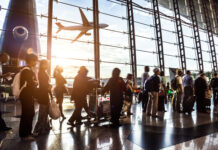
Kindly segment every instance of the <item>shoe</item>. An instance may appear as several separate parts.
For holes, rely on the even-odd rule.
[[[35,139],[35,138],[31,136],[29,136],[21,138],[23,141],[34,141]]]
[[[12,129],[11,127],[4,127],[4,128],[0,130],[2,131],[8,131]]]

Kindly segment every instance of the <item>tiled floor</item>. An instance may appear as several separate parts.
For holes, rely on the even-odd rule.
[[[19,139],[18,133],[19,123],[20,107],[19,102],[9,102],[5,103],[1,103],[1,109],[4,113],[4,118],[8,125],[14,129],[8,132],[0,132],[0,150],[46,150],[44,149],[52,150],[92,150],[96,149],[103,150],[135,150],[148,149],[153,150],[157,149],[172,150],[172,149],[179,150],[183,149],[198,150],[204,149],[213,150],[218,149],[218,117],[211,112],[210,114],[197,114],[195,111],[190,115],[181,114],[177,113],[173,113],[170,106],[169,106],[167,113],[159,113],[160,117],[155,119],[144,115],[139,104],[132,105],[134,115],[129,118],[123,118],[121,121],[122,125],[118,128],[110,128],[107,121],[99,124],[99,126],[96,126],[84,124],[79,127],[70,128],[67,124],[67,120],[52,120],[52,126],[53,128],[48,135],[40,136],[36,138],[36,141],[32,142],[24,142]],[[66,100],[64,106],[64,112],[68,119],[69,118],[74,108],[73,104]],[[38,112],[37,104],[36,106],[35,111]],[[37,116],[34,120],[34,124],[35,124]]]

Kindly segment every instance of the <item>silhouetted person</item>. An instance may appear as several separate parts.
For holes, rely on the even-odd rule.
[[[184,91],[184,87],[182,81],[183,71],[180,69],[177,70],[176,82],[178,89],[177,87],[176,93],[176,97],[177,95],[176,100],[176,111],[180,113],[182,112],[180,105],[181,107],[183,103]]]
[[[154,73],[155,74],[150,77],[149,78],[145,83],[146,86],[146,82],[149,82],[149,86],[148,88],[150,89],[145,89],[148,87],[143,87],[145,88],[144,90],[148,92],[149,96],[146,112],[147,115],[151,115],[153,117],[157,117],[158,104],[158,100],[160,84],[160,80],[159,76],[160,74],[160,70],[157,68],[156,67],[153,71]]]
[[[67,82],[63,76],[62,77],[63,68],[59,66],[56,66],[56,67],[53,74],[54,77],[56,82],[55,90],[53,91],[55,91],[55,95],[57,100],[56,102],[59,104],[59,108],[61,113],[62,118],[65,119],[66,119],[66,118],[63,113],[63,108],[62,104],[63,106],[64,93],[67,93],[67,89],[66,89],[65,85]]]
[[[108,91],[110,91],[110,96],[111,114],[111,121],[114,127],[119,125],[119,121],[120,115],[122,109],[123,103],[123,95],[126,90],[125,82],[124,82],[123,78],[120,77],[120,69],[116,68],[114,68],[112,72],[112,77],[111,77],[102,91],[102,95],[103,94]]]
[[[216,71],[214,74],[214,76],[211,80],[210,84],[210,88],[212,88],[213,92],[213,98],[214,106],[218,106],[218,75]]]
[[[132,84],[133,75],[132,74],[128,74],[127,76],[126,87],[125,98],[125,102],[126,100],[129,104],[127,111],[127,115],[129,116],[132,115],[131,110],[132,101],[133,97],[133,82]]]
[[[95,80],[91,80],[91,78],[89,77],[87,77],[88,71],[85,66],[81,66],[79,71],[78,72],[77,76],[75,78],[73,85],[73,90],[75,105],[75,109],[73,113],[68,122],[69,125],[75,125],[75,121],[78,123],[76,124],[81,124],[81,113],[83,107],[89,116],[91,116],[90,115],[87,103],[87,99],[86,99],[88,92],[94,88],[99,86],[99,81]]]
[[[0,109],[0,131],[5,131],[13,129],[11,128],[6,126],[6,124],[2,117],[2,113]],[[0,56],[0,63],[3,64],[9,61],[10,58],[8,54],[5,53],[1,53]],[[10,76],[10,73],[6,73],[8,74],[0,75],[0,79],[5,77]]]
[[[207,85],[206,78],[204,73],[201,73],[197,78],[194,83],[195,95],[196,95],[197,105],[197,110],[198,112],[202,112],[205,113],[206,111],[204,103],[205,99],[205,93],[208,87]]]
[[[145,66],[144,71],[145,71],[142,76],[141,81],[141,89],[144,90],[144,85],[145,81],[149,78],[149,73],[150,69],[149,66]],[[145,92],[143,93],[142,106],[143,112],[147,112],[146,111],[148,100],[148,96],[149,98],[148,93],[149,92]]]
[[[165,107],[164,104],[165,106],[166,92],[166,87],[165,83],[166,85],[165,80],[164,73],[162,70],[160,74],[160,79],[161,81],[159,94],[158,103],[158,111],[166,112],[165,111]]]
[[[27,54],[26,59],[27,66],[25,68],[21,73],[20,82],[20,87],[23,87],[24,84],[26,84],[26,87],[24,87],[19,96],[22,108],[22,112],[21,116],[19,132],[20,137],[24,140],[34,140],[34,139],[31,132],[32,130],[32,123],[35,112],[34,109],[34,99],[37,83],[38,85],[35,74],[33,70],[36,65],[38,58],[36,55],[32,54]]]
[[[191,72],[188,70],[186,73],[186,74],[183,78],[184,94],[183,102],[184,103],[182,104],[186,103],[187,99],[188,101],[190,97],[193,97],[193,93],[194,95],[193,90],[193,78],[191,76]],[[186,109],[186,107],[185,109],[183,104],[183,111],[184,110]]]
[[[46,60],[41,60],[40,62],[38,75],[39,87],[38,91],[39,93],[38,97],[37,97],[39,105],[39,110],[38,119],[37,123],[35,127],[34,133],[41,134],[45,134],[49,133],[50,129],[49,118],[48,120],[49,106],[50,98],[52,99],[51,87],[52,87],[49,83],[50,81],[49,76],[47,72],[48,68],[48,61]]]

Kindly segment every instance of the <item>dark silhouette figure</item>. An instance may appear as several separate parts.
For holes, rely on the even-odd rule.
[[[0,131],[5,131],[13,129],[11,128],[6,126],[6,124],[2,117],[2,113],[0,109]],[[0,56],[0,63],[3,64],[9,61],[10,58],[8,54],[4,53],[1,53]],[[11,75],[10,73],[6,73],[8,74],[0,75],[0,79]]]
[[[63,104],[64,93],[67,93],[67,88],[66,90],[65,84],[67,83],[65,79],[62,75],[63,69],[62,67],[56,66],[56,68],[55,68],[53,76],[54,76],[56,83],[55,90],[55,94],[57,101],[56,101],[59,105],[59,110],[60,108],[61,115],[63,119],[67,119],[66,118],[63,113],[63,108],[62,104]]]
[[[205,113],[206,111],[204,103],[205,101],[205,93],[208,87],[207,84],[205,77],[205,74],[203,73],[201,73],[199,77],[195,80],[194,85],[195,92],[197,104],[197,110],[198,112],[202,112]]]
[[[120,115],[122,109],[123,103],[123,95],[126,90],[125,82],[124,82],[123,78],[120,77],[120,69],[116,68],[115,67],[112,73],[112,77],[111,77],[106,85],[102,91],[102,95],[103,94],[108,91],[110,91],[110,96],[111,114],[111,121],[115,127],[119,125],[119,121]]]
[[[88,71],[85,66],[81,66],[79,71],[78,72],[77,76],[75,78],[73,86],[73,93],[72,93],[74,98],[75,104],[75,110],[72,115],[70,119],[69,120],[68,124],[73,126],[76,120],[79,125],[81,122],[81,111],[83,107],[89,116],[90,115],[87,103],[87,101],[86,97],[90,90],[98,86],[99,85],[99,81],[95,80],[91,80],[91,78],[89,77],[87,77]]]
[[[51,87],[52,87],[49,83],[49,76],[47,72],[48,66],[48,64],[47,60],[41,60],[40,63],[38,75],[39,85],[38,93],[39,91],[39,93],[37,97],[39,105],[39,112],[37,124],[36,124],[34,132],[38,134],[45,134],[49,133],[50,129],[50,125],[49,123],[48,116],[49,106],[50,98],[52,99]]]
[[[22,88],[25,83],[26,83],[26,87],[24,88],[23,89],[20,94],[20,100],[22,108],[22,112],[21,116],[19,132],[20,137],[25,140],[34,140],[34,139],[31,132],[32,130],[32,123],[35,112],[34,109],[34,94],[36,90],[37,82],[35,74],[33,70],[34,66],[35,67],[38,60],[38,58],[36,55],[32,54],[28,54],[26,57],[27,68],[29,68],[30,69],[25,69],[21,72],[20,85]]]

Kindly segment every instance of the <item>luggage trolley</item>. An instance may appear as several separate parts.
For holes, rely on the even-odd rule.
[[[89,110],[95,117],[94,121],[91,121],[88,123],[93,124],[97,124],[104,121],[109,121],[110,119],[110,98],[109,94],[106,94],[106,96],[101,96],[101,94],[102,88],[98,88],[94,89],[89,95],[88,102],[89,108]]]

